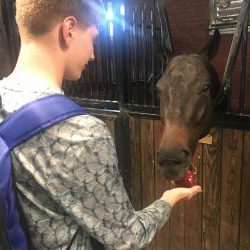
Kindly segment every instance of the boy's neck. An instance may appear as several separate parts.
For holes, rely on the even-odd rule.
[[[18,79],[18,81],[29,84],[36,84],[46,85],[52,87],[61,88],[62,84],[63,76],[64,65],[63,64],[63,60],[60,60],[56,48],[49,49],[41,44],[31,43],[27,43],[29,44],[22,45],[19,56],[16,66],[14,70],[10,76]]]

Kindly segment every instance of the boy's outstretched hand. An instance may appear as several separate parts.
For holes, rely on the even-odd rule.
[[[202,192],[202,190],[200,186],[197,185],[190,188],[186,188],[180,187],[171,189],[164,192],[161,198],[163,200],[169,203],[172,207],[177,203],[180,201],[190,199],[197,194],[201,192]]]

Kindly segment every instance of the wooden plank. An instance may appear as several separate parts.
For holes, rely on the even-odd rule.
[[[218,250],[219,248],[220,217],[220,202],[221,182],[222,144],[222,129],[218,128],[214,128],[209,132],[213,137],[213,145],[203,145],[203,212],[202,219],[203,217],[202,226],[202,250]]]
[[[154,163],[153,165],[154,157],[154,146],[153,131],[154,133],[153,126],[153,120],[142,119],[140,120],[141,124],[141,164],[142,190],[142,207],[144,208],[155,200],[155,194],[154,169]],[[144,249],[148,250],[155,250],[156,248],[155,243],[155,239],[153,239],[153,240],[149,246]]]
[[[130,167],[131,167],[130,158],[130,135],[129,120],[129,116],[125,111],[121,111],[117,116],[114,122],[116,148],[119,164],[120,173],[121,173],[123,179],[123,183],[125,188],[128,193],[130,193],[130,189],[131,185],[130,181],[131,179],[131,175],[130,177],[131,172]]]
[[[198,194],[198,195],[194,197],[190,200],[185,202],[185,215],[184,213],[185,219],[185,250],[197,250],[201,249],[202,227],[202,194]],[[197,184],[202,186],[202,144],[199,143],[196,150],[193,160],[193,164],[197,169],[197,177],[196,175]]]
[[[169,220],[161,229],[157,234],[156,237],[156,249],[159,250],[164,250],[169,249],[170,239],[170,237]],[[165,191],[169,189],[170,186],[169,181],[166,180],[162,174],[159,168],[156,167],[156,163],[154,164],[155,172],[155,193],[156,199],[159,199]],[[155,120],[154,123],[154,140],[155,156],[156,158],[156,153],[160,143],[162,135],[163,129],[163,128],[162,124],[160,120]]]
[[[115,118],[114,116],[100,115],[94,115],[97,117],[103,121],[104,121],[108,128],[114,141],[115,141],[115,131],[114,124]]]
[[[173,250],[178,250],[185,249],[185,219],[184,215],[185,211],[185,203],[184,202],[176,204],[172,211],[170,219],[170,249]],[[174,188],[175,187],[171,184],[170,183],[170,188]]]
[[[225,249],[225,245],[227,250],[233,250],[238,249],[239,245],[239,232],[240,210],[240,201],[241,197],[240,193],[241,189],[242,162],[243,138],[243,132],[238,130],[224,129],[223,132],[223,144],[222,167],[222,174],[221,197],[221,213],[220,244],[220,249]]]
[[[153,120],[141,119],[141,158],[142,180],[142,202],[143,206],[146,206],[153,202],[155,198],[154,179],[154,169],[153,165],[154,157],[154,153],[153,132]]]
[[[249,197],[250,183],[250,132],[248,131],[244,133],[244,142],[243,155],[242,184],[241,205],[241,210],[240,215],[241,213],[240,224],[240,239],[239,250],[243,250],[250,249],[250,201]]]
[[[130,126],[130,144],[131,166],[131,179],[130,181],[131,185],[130,198],[133,205],[136,210],[141,210],[142,208],[142,202],[141,171],[141,153],[140,142],[141,144],[140,137],[141,132],[140,127],[140,121],[139,117],[133,116],[131,116],[129,120]]]

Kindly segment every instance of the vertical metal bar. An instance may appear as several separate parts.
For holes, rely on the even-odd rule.
[[[116,72],[116,63],[115,59],[116,47],[115,40],[116,36],[115,35],[117,31],[117,27],[116,22],[115,23],[113,19],[110,23],[109,31],[110,53],[110,68],[111,86],[111,100],[117,100],[117,91]],[[115,13],[115,9],[112,1],[112,7],[113,13]],[[112,27],[113,25],[113,30],[114,32],[112,33]]]
[[[246,80],[247,64],[247,52],[248,34],[248,24],[249,10],[246,15],[247,15],[245,20],[244,25],[242,37],[242,59],[241,70],[240,87],[239,108],[241,113],[245,112],[244,111],[245,97],[245,84]]]
[[[105,24],[103,31],[101,35],[101,46],[102,52],[101,56],[102,74],[103,82],[102,91],[103,99],[107,99],[110,100],[111,90],[109,87],[110,85],[110,80],[109,65],[109,61],[108,38],[108,26],[106,21]]]
[[[220,93],[227,94],[227,92],[229,92],[228,105],[228,110],[230,113],[231,109],[231,82],[233,70],[235,65],[237,56],[239,51],[240,44],[242,37],[242,32],[247,13],[249,12],[250,2],[250,0],[243,0],[241,10],[236,27],[231,46],[229,53],[228,58],[223,76],[223,79]],[[217,96],[214,101],[215,105],[220,102],[221,96]]]
[[[94,94],[93,87],[94,89],[92,78],[92,69],[93,65],[92,62],[88,64],[88,71],[87,69],[88,76],[88,83],[90,87],[90,98],[93,99],[94,99]]]
[[[135,74],[135,82],[136,80],[135,87],[135,92],[134,90],[135,96],[135,103],[138,104],[139,104],[140,96],[139,97],[140,89],[140,84],[139,86],[140,80],[140,50],[141,46],[140,42],[141,40],[140,27],[138,23],[136,17],[138,17],[139,13],[139,9],[138,4],[135,8],[134,23],[135,23],[134,28],[135,28],[134,32],[135,46],[135,66],[134,70]]]
[[[100,58],[99,47],[99,43],[96,43],[94,47],[95,62],[94,67],[94,77],[95,85],[96,99],[102,100],[101,99],[99,95],[99,78],[101,74],[100,70],[99,72]]]
[[[128,57],[127,49],[128,47],[128,31],[126,21],[126,14],[127,12],[126,7],[124,2],[120,4],[123,4],[125,13],[121,14],[122,26],[121,24],[122,30],[122,45],[121,49],[122,55],[122,70],[123,74],[122,78],[123,84],[123,99],[122,101],[123,103],[128,102],[128,94],[129,96],[128,90],[129,92],[128,84],[129,80],[128,71],[128,63],[127,65]]]
[[[87,84],[89,88],[89,92],[88,92],[90,100],[91,99],[93,99],[93,87],[90,80],[90,66],[89,64],[86,68],[85,73],[87,81]]]
[[[103,72],[106,72],[104,66],[105,68],[105,54],[104,56],[105,52],[104,41],[102,41],[103,33],[104,26],[103,25],[102,30],[100,30],[99,40],[100,42],[100,69],[101,75],[99,87],[99,91],[100,99],[102,99],[103,93],[103,88],[105,88],[106,80],[106,73]],[[102,87],[101,85],[102,82]]]
[[[151,68],[150,85],[151,103],[152,106],[155,106],[155,82],[156,76],[155,63],[156,65],[155,56],[155,21],[155,16],[153,11],[152,9],[150,13],[151,29],[151,42],[150,40],[151,48]]]
[[[130,66],[129,64],[130,72],[130,80],[131,96],[130,103],[135,103],[135,84],[136,80],[135,75],[135,68],[136,60],[135,62],[136,50],[135,33],[135,8],[137,8],[133,6],[133,9],[131,6],[132,18],[131,16],[130,31],[131,31],[130,36],[131,41],[130,48]]]
[[[118,23],[117,24],[118,31],[116,35],[116,44],[117,48],[116,59],[116,66],[117,64],[116,71],[116,81],[118,84],[119,89],[117,99],[122,104],[124,104],[125,94],[125,87],[126,81],[125,83],[125,78],[127,78],[126,66],[124,62],[126,58],[125,47],[125,33],[123,27],[123,20],[124,18],[121,13],[121,8],[122,2],[120,1],[119,0],[118,4],[116,12],[117,12]]]
[[[81,79],[82,80],[80,80],[83,86],[84,98],[89,98],[89,92],[88,90],[89,88],[86,75],[86,69],[85,69],[82,74]]]
[[[102,49],[103,47],[103,43],[101,41],[102,33],[104,28],[102,25],[102,28],[100,30],[100,35],[98,36],[99,50],[99,55],[100,61],[99,68],[99,72],[98,77],[99,75],[98,91],[100,99],[101,100],[103,100],[104,99],[103,94],[103,88],[104,88],[106,83],[105,80],[105,76],[103,68],[104,64],[103,57],[104,50]]]
[[[84,73],[82,73],[80,78],[77,82],[77,83],[79,86],[79,92],[78,97],[84,97],[84,85],[82,81],[82,74]]]
[[[173,48],[172,44],[171,35],[170,36],[168,21],[167,12],[164,6],[163,1],[164,0],[156,0],[156,7],[157,7],[160,19],[161,27],[162,43],[163,47],[168,49],[171,53],[173,52]]]
[[[130,6],[126,5],[125,19],[127,23],[127,29],[126,27],[127,33],[127,46],[126,50],[127,56],[127,71],[128,75],[127,90],[128,91],[127,96],[127,103],[129,103],[129,104],[133,102],[132,89],[131,87],[132,83],[132,52],[133,44],[132,33],[133,35],[131,16],[129,16],[129,13],[131,13],[131,9]]]
[[[111,84],[109,66],[109,54],[110,52],[108,44],[109,44],[109,22],[105,17],[104,25],[103,23],[103,28],[101,31],[100,37],[101,51],[101,61],[102,75],[103,83],[101,87],[101,91],[103,99],[108,100],[110,100],[111,92]],[[105,3],[105,6],[107,10],[107,3]]]
[[[107,31],[105,40],[106,50],[106,60],[107,70],[106,72],[108,77],[107,78],[107,85],[105,89],[105,96],[108,97],[108,100],[112,100],[112,84],[111,67],[111,40],[109,30],[109,22],[107,25]]]
[[[147,103],[147,81],[148,83],[147,74],[147,49],[146,51],[147,43],[147,38],[146,21],[146,6],[147,8],[146,2],[143,6],[142,11],[142,41],[141,41],[143,45],[142,49],[143,67],[142,75],[143,85],[143,104],[146,105]]]
[[[17,40],[19,40],[18,36],[17,35],[17,30],[13,28],[14,23],[13,2],[8,0],[3,0],[2,2],[1,0],[3,19],[5,26],[5,30],[7,38],[9,42],[8,49],[9,49],[9,53],[11,65],[12,69],[13,68],[16,62],[16,61],[18,54],[18,44]]]
[[[97,70],[96,72],[97,65],[97,61],[95,61],[93,62],[92,71],[92,77],[93,91],[94,91],[93,96],[94,99],[98,99],[97,92]]]
[[[140,6],[140,17],[139,30],[138,49],[138,57],[139,77],[139,83],[138,88],[139,86],[138,99],[138,104],[144,105],[144,95],[145,71],[145,62],[146,64],[145,57],[145,39],[144,20],[144,11],[143,6]]]

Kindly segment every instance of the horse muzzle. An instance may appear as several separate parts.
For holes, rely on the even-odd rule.
[[[163,172],[163,174],[166,179],[176,181],[174,180],[179,180],[184,176],[186,171],[190,169],[192,158],[192,154],[190,150],[182,148],[179,149],[175,148],[177,149],[168,150],[162,149],[157,152],[156,158],[156,162],[158,166]]]

